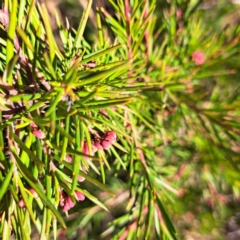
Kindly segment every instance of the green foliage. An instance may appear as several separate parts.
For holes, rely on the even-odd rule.
[[[183,239],[193,229],[201,235],[212,235],[214,239],[221,239],[222,232],[213,230],[223,225],[219,220],[230,217],[233,212],[226,206],[239,196],[239,109],[239,62],[239,26],[232,25],[224,30],[207,26],[200,17],[206,13],[196,10],[201,6],[199,1],[174,1],[170,4],[156,0],[110,1],[115,13],[110,15],[103,7],[96,7],[96,21],[97,31],[90,34],[95,41],[91,45],[84,37],[87,24],[93,1],[89,1],[83,13],[77,30],[71,29],[68,22],[64,25],[60,15],[56,13],[57,33],[53,33],[51,21],[46,6],[32,1],[6,1],[0,13],[1,31],[0,46],[1,70],[0,99],[1,120],[0,133],[0,230],[2,239],[9,239],[12,234],[17,239],[29,239],[35,234],[41,239],[59,239],[63,228],[67,227],[66,235],[74,239],[77,227],[83,229],[81,239]],[[195,215],[198,224],[190,224]]]

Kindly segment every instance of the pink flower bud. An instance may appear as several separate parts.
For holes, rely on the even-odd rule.
[[[101,142],[102,147],[103,146],[104,147],[102,148],[106,150],[110,148],[111,144],[109,141],[105,140],[104,140],[102,141]]]
[[[89,151],[87,142],[85,141],[83,145],[82,152],[85,154],[90,155],[94,155],[97,150],[96,146],[93,144],[91,145],[92,149],[92,154],[89,154]],[[90,159],[86,157],[83,159],[88,160]]]
[[[74,204],[69,196],[67,196],[64,202],[62,211],[64,212],[68,211],[75,206],[74,205]]]
[[[95,147],[99,150],[102,150],[103,148],[103,146],[99,143],[101,142],[96,142],[98,141],[94,142]]]
[[[33,122],[31,122],[30,125],[33,129],[38,129],[38,126]]]
[[[67,196],[66,197],[66,193],[65,195],[63,191],[60,191],[60,199],[59,204],[60,206],[64,206],[65,200]]]
[[[116,140],[116,136],[115,132],[111,131],[108,132],[104,134],[106,135],[103,136],[103,140],[107,141],[111,144],[113,144]]]
[[[166,66],[164,71],[167,72],[171,71],[171,67],[168,65]]]
[[[94,155],[98,149],[97,148],[93,142],[91,146],[92,146],[92,155]]]
[[[114,106],[109,107],[114,111],[117,112],[117,108]]]
[[[168,109],[164,109],[164,112],[163,113],[166,118],[169,114],[169,110]]]
[[[115,141],[116,139],[116,135],[114,131],[108,131],[110,132],[106,132],[105,135],[107,137],[109,137],[107,138]]]
[[[22,208],[24,208],[25,207],[25,203],[23,199],[20,199],[18,203],[18,206]]]
[[[105,135],[104,140],[105,140],[109,142],[111,144],[113,144],[116,140],[116,135],[112,135],[110,134],[106,136]],[[114,132],[114,134],[115,134],[115,133]]]
[[[71,163],[72,161],[72,157],[69,155],[67,155],[65,159],[68,163]]]
[[[89,155],[88,145],[86,141],[85,141],[83,145],[82,152],[85,154]],[[85,160],[89,160],[89,158],[88,157],[84,157]]]
[[[33,132],[32,132],[35,137],[39,139],[41,139],[45,138],[45,133],[43,131],[39,130],[33,130]]]
[[[86,141],[85,140],[83,146],[82,151],[83,153],[88,155],[89,153],[88,149],[88,145]]]
[[[195,65],[199,66],[200,65],[204,64],[205,62],[206,61],[204,52],[200,50],[193,52],[192,55],[192,61],[194,61]]]
[[[80,182],[82,182],[86,179],[80,175],[78,175],[78,181]]]
[[[35,190],[31,188],[31,189],[28,190],[32,193],[32,194],[34,198],[38,198],[38,195]]]
[[[101,113],[107,116],[108,115],[107,111],[103,108],[102,110],[101,108]]]
[[[183,13],[181,9],[179,7],[176,11],[176,15],[177,19],[181,19],[183,15]]]
[[[75,206],[74,202],[71,199],[64,191],[60,191],[60,200],[59,204],[62,208],[63,213],[64,212],[68,211]],[[78,191],[75,191],[75,197],[77,201],[83,201],[85,199],[85,195]]]
[[[78,191],[75,191],[75,193],[77,201],[84,201],[85,199],[85,195]]]

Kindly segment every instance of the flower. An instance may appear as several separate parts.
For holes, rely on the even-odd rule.
[[[96,141],[97,142],[94,142],[95,147],[99,150],[102,150],[103,148],[103,147],[100,142]]]
[[[166,66],[164,70],[166,72],[172,71],[171,70],[171,66],[167,65]]]
[[[89,155],[94,155],[97,150],[97,147],[93,144],[91,145],[92,149],[92,154],[89,154],[89,152],[88,145],[86,141],[85,140],[83,146],[82,151],[83,153]],[[89,158],[85,157],[84,158],[85,160],[89,160]]]
[[[74,207],[74,204],[70,197],[68,196],[65,201],[65,202],[63,206],[63,210],[61,211],[65,212],[70,210],[70,209]]]
[[[41,139],[45,138],[45,133],[43,131],[39,130],[33,130],[33,132],[32,132],[35,137],[39,139]]]
[[[38,128],[38,127],[34,122],[30,122],[30,125],[33,130],[37,130]]]
[[[204,64],[205,62],[206,61],[204,52],[200,50],[198,50],[192,53],[192,61],[194,61],[195,65],[199,66],[200,65]]]
[[[0,21],[5,28],[8,29],[9,23],[9,15],[8,11],[5,7],[1,10],[0,11]]]
[[[35,190],[31,188],[31,189],[28,190],[33,194],[31,195],[35,198],[38,198],[38,195]]]
[[[109,131],[107,132],[106,132],[102,138],[101,143],[101,144],[103,148],[104,149],[106,150],[110,148],[110,147],[116,140],[116,135],[114,131]]]
[[[67,196],[65,192],[61,191],[60,194],[60,201],[59,205],[63,207],[62,210],[64,212],[68,211],[72,208],[74,207],[74,203],[73,202],[69,196]]]
[[[65,158],[65,161],[69,163],[73,162],[72,161],[72,157],[69,155],[68,154]]]
[[[78,191],[75,191],[75,194],[77,201],[84,201],[85,199],[85,195]]]
[[[113,131],[107,131],[102,137],[98,136],[98,138],[92,141],[92,155],[98,150],[100,150],[105,149],[105,150],[109,149],[112,144],[116,141],[117,137],[115,132]],[[89,155],[89,151],[87,142],[85,141],[83,145],[82,152]],[[89,159],[85,157],[84,159],[88,160]]]
[[[108,141],[107,140],[102,140],[101,143],[101,145],[104,147],[102,148],[106,150],[110,148],[112,144]]]
[[[106,140],[112,144],[116,141],[116,135],[114,131],[110,131],[106,133],[105,132],[104,140]]]
[[[83,153],[88,155],[89,153],[88,149],[88,145],[86,141],[83,143],[82,153],[83,151]],[[85,158],[83,159],[87,160],[90,158]]]
[[[100,112],[103,114],[107,116],[108,115],[107,111],[103,108],[103,110],[102,108]]]
[[[20,208],[24,208],[25,207],[25,203],[23,199],[21,198],[18,203],[18,205]]]
[[[65,192],[61,191],[60,192],[60,201],[59,205],[62,207],[62,211],[64,212],[68,211],[75,206],[74,202],[72,200]],[[84,201],[85,199],[85,195],[78,191],[75,191],[75,197],[77,201]]]
[[[83,182],[85,179],[83,176],[79,175],[78,176],[78,180],[79,182]]]
[[[176,11],[176,15],[177,19],[181,19],[183,15],[183,12],[179,7]]]
[[[78,180],[79,182],[83,182],[85,179],[85,177],[84,177],[79,174],[78,176]],[[87,172],[83,170],[82,170],[82,166],[80,166],[80,170],[83,171],[85,173]]]

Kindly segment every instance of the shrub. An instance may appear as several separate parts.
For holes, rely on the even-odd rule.
[[[41,239],[57,239],[59,227],[66,228],[67,221],[69,236],[76,225],[85,229],[82,239],[93,237],[98,238],[101,230],[101,238],[124,239],[175,239],[184,234],[185,229],[178,215],[188,211],[188,218],[198,214],[201,222],[201,214],[206,213],[205,217],[212,223],[211,228],[219,227],[218,214],[226,216],[223,208],[216,205],[229,203],[228,194],[238,197],[238,157],[239,125],[238,96],[239,88],[235,86],[239,72],[234,62],[239,54],[239,27],[224,33],[208,28],[195,11],[199,4],[192,1],[158,7],[157,1],[110,1],[116,14],[112,15],[102,8],[96,8],[97,32],[90,32],[95,41],[92,45],[83,37],[92,3],[90,0],[83,13],[77,30],[70,28],[68,21],[64,24],[56,12],[56,20],[60,44],[56,40],[56,36],[52,31],[49,16],[45,5],[29,1],[6,0],[0,15],[1,28],[0,69],[2,76],[1,80],[0,177],[0,214],[2,239],[10,239],[11,233],[18,239],[31,239],[31,233],[37,232]],[[93,227],[89,222],[94,221],[96,226],[92,233],[88,233]],[[106,213],[111,210],[113,222]],[[177,235],[172,220],[178,225]],[[109,226],[99,226],[105,220]],[[205,226],[205,232],[212,232]],[[212,216],[207,209],[211,207]]]

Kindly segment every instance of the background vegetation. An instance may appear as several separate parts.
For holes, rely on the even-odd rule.
[[[33,1],[6,1],[0,15],[1,27],[0,49],[1,93],[1,105],[0,200],[0,231],[3,239],[15,238],[20,239],[221,239],[239,239],[239,154],[240,116],[239,105],[240,77],[239,48],[240,29],[239,22],[239,6],[229,1],[183,1],[138,0],[100,1],[45,1],[46,7]],[[59,9],[56,17],[55,7]]]

